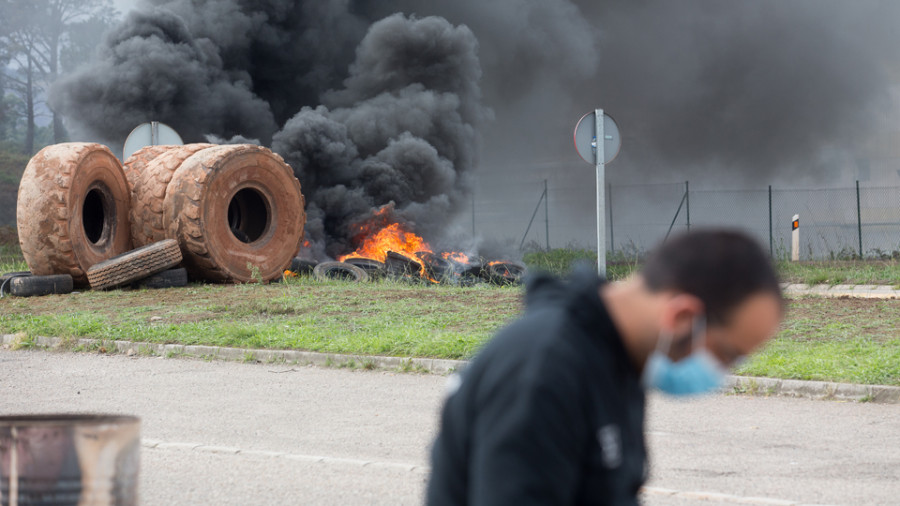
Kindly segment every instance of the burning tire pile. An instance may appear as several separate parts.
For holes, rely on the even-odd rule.
[[[166,288],[184,286],[191,280],[225,283],[269,282],[304,273],[320,280],[369,281],[383,278],[435,284],[473,285],[482,281],[502,285],[520,283],[526,268],[521,264],[505,261],[487,262],[454,252],[435,253],[425,241],[397,221],[361,238],[359,249],[334,261],[320,262],[299,258],[306,217],[300,183],[284,160],[267,148],[248,144],[230,145],[192,144],[181,146],[148,146],[138,151],[122,164],[105,145],[90,143],[62,143],[42,149],[28,164],[19,187],[17,221],[21,248],[30,272],[11,273],[0,278],[0,295],[32,296],[69,293],[76,288],[109,289],[123,287]],[[381,219],[390,214],[390,204],[378,212]]]
[[[253,145],[222,145],[152,146],[140,150],[122,164],[105,145],[89,143],[64,143],[43,148],[28,164],[19,187],[17,207],[17,225],[21,248],[30,272],[11,273],[0,280],[0,293],[24,296],[69,293],[75,288],[107,289],[128,285],[151,287],[184,286],[189,278],[204,281],[237,283],[279,280],[299,250],[305,223],[304,201],[299,182],[282,158],[266,148]]]
[[[523,264],[510,261],[487,261],[482,258],[472,258],[462,252],[449,252],[435,253],[425,240],[410,230],[402,223],[391,219],[392,206],[388,205],[375,212],[372,222],[359,228],[364,231],[358,239],[359,245],[354,252],[339,257],[337,262],[331,261],[317,264],[309,260],[295,259],[287,276],[311,274],[320,281],[337,280],[357,282],[373,281],[384,278],[417,283],[444,284],[467,286],[485,282],[500,285],[516,285],[521,283],[527,271]]]

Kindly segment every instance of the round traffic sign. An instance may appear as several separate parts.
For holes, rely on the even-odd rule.
[[[596,111],[592,111],[583,116],[576,126],[574,134],[574,141],[577,152],[587,163],[597,164],[596,155],[597,150],[596,137]],[[621,147],[621,137],[618,126],[612,117],[604,112],[603,117],[604,140],[603,140],[604,164],[610,163],[618,154]]]

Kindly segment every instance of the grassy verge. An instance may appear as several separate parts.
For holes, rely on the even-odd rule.
[[[69,338],[85,337],[164,343],[197,344],[247,348],[294,349],[341,353],[450,358],[470,358],[496,329],[519,311],[519,290],[515,288],[478,287],[414,286],[396,283],[361,284],[319,283],[307,278],[281,284],[229,286],[193,285],[185,289],[97,292],[29,299],[3,298],[0,302],[0,332]]]
[[[862,284],[891,285],[900,289],[900,259],[865,260],[797,262],[781,261],[775,265],[783,282],[813,285],[820,284],[836,285],[841,284]],[[596,253],[585,250],[561,249],[548,252],[532,252],[525,255],[524,259],[529,268],[547,271],[558,274],[567,272],[578,262],[586,262],[592,265],[596,265]],[[620,254],[608,258],[607,278],[612,280],[624,278],[640,268],[640,260],[635,256],[629,257]]]
[[[82,337],[164,343],[196,344],[265,349],[296,349],[339,353],[463,359],[472,357],[499,327],[520,312],[520,289],[483,286],[468,288],[383,283],[358,285],[339,283],[322,284],[304,277],[281,284],[232,286],[196,285],[176,290],[92,292],[30,299],[0,298],[0,333],[24,333],[29,336]],[[745,375],[876,384],[900,385],[900,301],[800,298],[791,301],[788,316],[778,337],[737,372]],[[900,266],[890,262],[861,262],[838,262],[782,265],[782,274],[792,282],[817,282],[850,283],[900,282]],[[554,257],[526,259],[532,267],[564,272],[578,259],[592,260],[589,253],[569,251]],[[0,245],[0,272],[27,270],[16,244]],[[622,262],[612,268],[610,278],[625,277],[637,264]]]
[[[789,313],[778,336],[737,372],[741,374],[766,377],[874,384],[900,385],[900,301],[894,300],[877,301],[856,299],[828,299],[807,297],[791,301]]]
[[[0,299],[0,333],[24,333],[29,336],[82,337],[162,343],[197,344],[262,349],[296,349],[338,353],[463,359],[472,357],[497,329],[520,312],[520,288],[420,286],[391,283],[363,284],[319,283],[303,277],[283,284],[230,286],[193,285],[185,289],[97,292],[29,299]],[[800,298],[791,301],[788,316],[778,337],[737,372],[744,375],[875,384],[900,385],[900,301]]]

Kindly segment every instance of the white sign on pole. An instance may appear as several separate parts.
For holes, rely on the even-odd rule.
[[[605,165],[615,159],[621,147],[621,138],[617,123],[600,108],[583,116],[576,126],[574,136],[575,147],[581,157],[596,166],[597,214],[597,238],[598,272],[601,276],[606,277],[605,185]]]
[[[128,137],[125,142],[123,152],[123,161],[126,160],[133,154],[140,149],[147,146],[166,145],[182,145],[183,141],[176,131],[164,123],[154,121],[142,124],[135,128]]]

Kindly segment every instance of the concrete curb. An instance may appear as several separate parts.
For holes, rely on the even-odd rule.
[[[133,355],[154,355],[164,357],[185,357],[244,362],[309,365],[329,367],[347,367],[447,374],[463,369],[469,362],[457,360],[390,357],[336,354],[286,350],[263,350],[190,345],[157,344],[121,341],[107,341],[92,339],[69,340],[58,338],[39,337],[28,341],[31,345],[46,349],[96,350],[105,347],[111,352]],[[860,401],[888,404],[900,404],[900,387],[753,377],[729,376],[723,389],[723,393],[749,395],[794,397],[821,400]],[[4,348],[18,348],[27,340],[20,335],[0,335],[0,345]]]
[[[786,295],[801,296],[818,296],[830,298],[849,298],[882,299],[887,300],[896,299],[900,299],[900,290],[895,289],[889,285],[819,285],[791,284],[784,284],[782,289]]]
[[[92,339],[68,339],[41,337],[30,339],[17,335],[0,335],[0,347],[20,347],[25,340],[40,348],[53,349],[67,348],[77,350],[106,348],[110,351],[126,354],[153,355],[165,357],[188,357],[232,361],[274,363],[325,366],[352,367],[401,370],[415,372],[419,371],[437,374],[446,374],[461,369],[467,362],[454,360],[335,354],[288,350],[273,350],[230,348],[211,346],[144,343],[124,341],[108,341]]]
[[[860,401],[889,404],[900,404],[900,387],[873,385],[866,385],[813,381],[751,377],[730,376],[726,384],[726,391],[740,394],[763,395],[772,395],[827,400]]]

